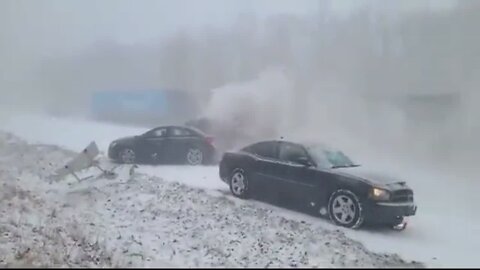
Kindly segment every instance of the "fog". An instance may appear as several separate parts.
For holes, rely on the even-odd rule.
[[[449,169],[459,175],[473,175],[480,148],[476,139],[480,134],[478,102],[480,40],[477,28],[480,18],[480,5],[475,1],[321,1],[213,0],[191,1],[73,1],[4,1],[0,1],[0,90],[2,94],[0,105],[11,110],[26,110],[65,115],[90,117],[89,101],[93,92],[105,90],[180,89],[188,92],[201,110],[193,116],[205,116],[227,125],[239,125],[249,139],[284,138],[320,141],[336,145],[360,156],[375,153],[378,157],[407,161],[420,167]]]

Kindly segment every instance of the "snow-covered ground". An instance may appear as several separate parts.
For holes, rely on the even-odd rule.
[[[383,166],[401,174],[414,189],[419,209],[416,216],[412,218],[408,228],[402,232],[366,229],[358,231],[338,228],[323,220],[258,202],[245,202],[234,199],[226,199],[221,191],[226,191],[228,187],[219,180],[217,167],[142,166],[136,171],[141,174],[129,184],[120,184],[116,187],[106,180],[100,180],[93,185],[100,190],[92,191],[90,182],[82,191],[81,184],[74,185],[81,195],[76,203],[80,213],[85,213],[81,219],[82,223],[88,221],[90,215],[95,217],[93,223],[106,225],[105,236],[114,231],[148,238],[154,233],[171,240],[171,218],[178,216],[182,220],[176,223],[185,226],[183,233],[193,233],[200,220],[221,219],[211,224],[201,222],[205,227],[197,229],[203,233],[200,242],[213,249],[219,242],[226,251],[225,243],[236,240],[243,227],[238,228],[237,216],[251,226],[253,236],[249,235],[242,245],[241,256],[233,250],[226,261],[221,261],[226,255],[216,255],[203,259],[205,247],[190,248],[166,242],[163,252],[146,250],[153,247],[160,248],[158,240],[142,238],[144,258],[151,256],[151,263],[158,265],[154,260],[168,264],[214,266],[223,263],[233,266],[260,266],[269,262],[266,258],[279,258],[285,261],[272,261],[273,265],[289,266],[293,259],[270,254],[284,240],[273,233],[294,233],[293,240],[284,254],[293,252],[290,248],[307,251],[309,262],[302,264],[300,255],[291,255],[298,265],[330,265],[331,259],[335,258],[334,266],[351,265],[355,266],[380,265],[392,265],[392,261],[378,261],[375,256],[348,238],[357,239],[370,250],[376,252],[398,253],[405,259],[425,262],[428,266],[453,267],[478,267],[477,253],[480,247],[480,217],[475,215],[477,211],[475,200],[479,185],[464,179],[455,181],[443,171],[435,174],[399,165],[390,168],[387,161]],[[128,128],[81,120],[62,119],[39,116],[17,115],[1,119],[0,129],[11,132],[33,143],[45,143],[58,145],[73,151],[80,151],[92,140],[96,141],[102,151],[106,151],[109,142],[115,138],[141,133],[142,129]],[[248,250],[256,241],[268,243],[268,254],[252,260],[253,252]],[[58,182],[47,187],[60,193],[71,192],[72,188]],[[136,223],[135,228],[144,228],[142,233],[129,231],[132,225],[122,231],[114,226],[124,226],[128,221]],[[146,210],[141,215],[136,207],[142,207],[160,211],[157,216],[166,219],[149,221],[155,214]],[[92,214],[91,209],[98,209],[104,202],[106,208],[122,212],[117,218],[105,209]],[[177,241],[189,242],[193,236],[175,236]],[[43,183],[42,178],[24,177],[31,187],[31,181]],[[332,246],[333,241],[348,241],[348,246]],[[104,233],[99,227],[89,231],[85,225],[85,235],[91,232]],[[66,220],[80,217],[66,210]],[[98,192],[95,197],[100,203],[84,198]],[[329,248],[320,248],[318,243],[330,242]],[[275,230],[264,230],[265,224],[274,225]],[[164,256],[173,249],[177,250],[173,257]],[[341,259],[335,255],[336,251],[348,256]],[[126,195],[130,194],[132,202],[127,204]],[[290,230],[288,226],[298,226],[302,229]],[[251,261],[241,260],[247,253]],[[203,217],[193,216],[197,212],[202,213]],[[104,252],[116,254],[111,248]],[[350,253],[354,254],[355,259],[349,259]],[[160,189],[154,190],[154,185],[160,185]],[[177,205],[172,203],[179,200],[183,202]],[[45,203],[55,204],[44,198]],[[148,223],[141,225],[144,218]],[[181,250],[186,253],[178,256]],[[74,198],[71,194],[63,196]],[[223,217],[228,220],[220,222]],[[393,264],[399,263],[395,258]]]
[[[116,170],[119,176],[115,179],[100,177],[79,182],[72,176],[61,179],[51,178],[55,169],[74,156],[73,152],[64,150],[57,146],[38,144],[31,145],[10,134],[0,133],[1,180],[0,231],[0,266],[7,267],[32,266],[57,267],[290,267],[420,267],[420,263],[407,263],[397,255],[373,253],[367,250],[361,243],[352,240],[339,230],[331,230],[313,222],[289,218],[281,210],[264,207],[253,202],[239,200],[226,195],[192,187],[139,172],[130,175],[130,166],[122,166]],[[113,166],[106,159],[102,159],[102,167]],[[91,169],[79,177],[95,173],[95,169]]]

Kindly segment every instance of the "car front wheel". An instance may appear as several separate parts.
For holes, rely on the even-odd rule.
[[[362,207],[361,203],[357,196],[352,192],[348,190],[343,189],[339,189],[332,194],[329,199],[328,206],[328,211],[330,219],[337,225],[345,227],[354,229],[359,228],[363,224],[364,218]]]

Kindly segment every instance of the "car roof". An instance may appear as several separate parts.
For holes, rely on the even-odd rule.
[[[323,143],[312,142],[303,144],[306,148],[317,148],[321,149],[325,151],[339,151],[339,149],[331,145],[330,145]]]
[[[164,125],[160,126],[157,126],[153,128],[149,129],[152,130],[163,128],[168,128],[166,129],[175,128],[180,128],[184,129],[191,130],[198,133],[202,135],[206,135],[203,132],[198,129],[194,127],[183,125]]]
[[[149,129],[152,130],[162,128],[168,128],[166,129],[175,128],[180,128],[187,129],[191,130],[192,128],[193,127],[178,125],[164,125],[162,126],[156,126],[156,127]]]
[[[300,145],[306,148],[310,148],[314,147],[323,149],[324,150],[334,151],[338,150],[338,149],[332,146],[322,142],[308,141],[296,141],[292,140],[276,139],[272,139],[268,140],[263,140],[252,143],[246,146],[252,146],[261,143],[273,143],[277,142],[293,144],[298,145]]]
[[[152,129],[167,128],[181,128],[190,129],[190,127],[189,126],[179,125],[160,125],[162,126],[157,126],[150,129],[154,130]]]

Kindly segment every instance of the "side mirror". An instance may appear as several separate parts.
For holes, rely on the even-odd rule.
[[[296,162],[300,164],[306,166],[304,167],[309,167],[313,166],[313,165],[310,160],[306,157],[299,157],[295,159],[295,163]]]

